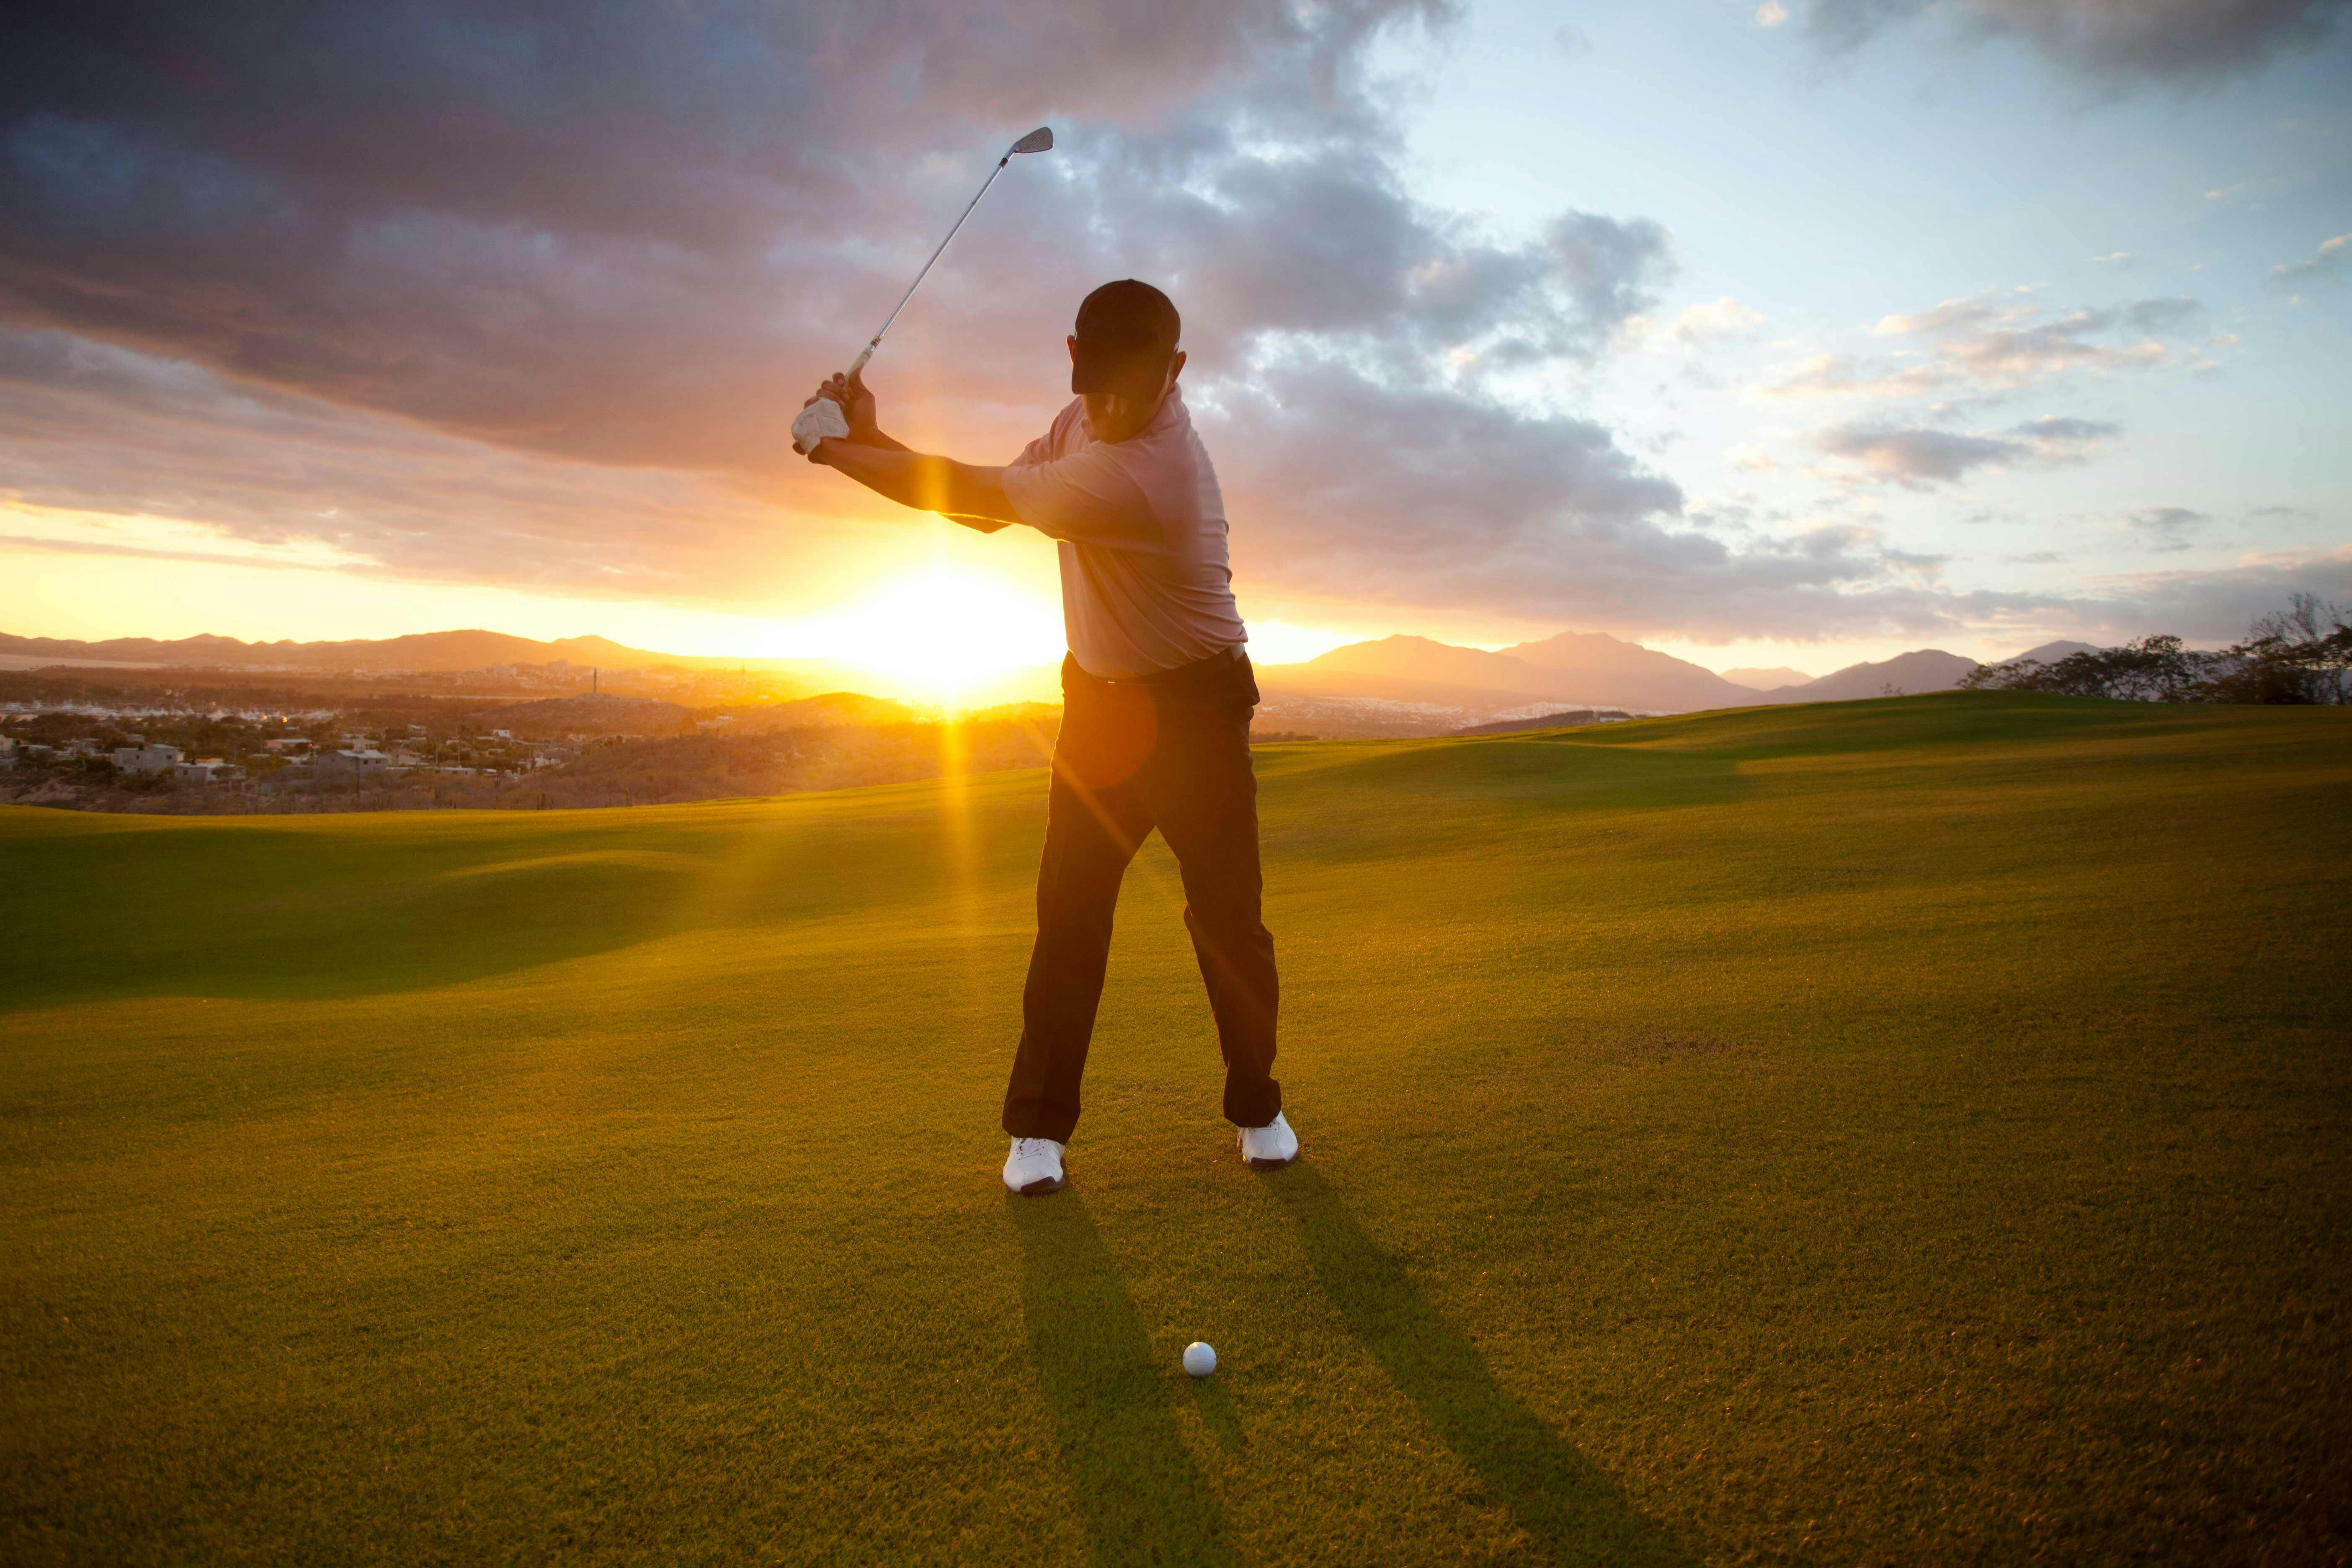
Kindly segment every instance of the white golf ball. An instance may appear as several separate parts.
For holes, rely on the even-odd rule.
[[[1183,1369],[1193,1377],[1204,1377],[1214,1372],[1217,1363],[1216,1352],[1203,1342],[1194,1342],[1183,1351],[1181,1360]]]

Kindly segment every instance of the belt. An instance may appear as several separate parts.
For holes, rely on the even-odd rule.
[[[1095,676],[1077,667],[1088,679],[1106,685],[1148,686],[1177,683],[1190,677],[1245,659],[1245,645],[1235,644],[1202,658],[1181,665],[1130,677],[1112,679]]]

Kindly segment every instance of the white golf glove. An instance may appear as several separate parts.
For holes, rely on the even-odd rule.
[[[842,407],[829,398],[820,398],[806,405],[794,419],[792,426],[794,450],[804,455],[812,453],[820,440],[825,438],[847,438],[849,427]]]

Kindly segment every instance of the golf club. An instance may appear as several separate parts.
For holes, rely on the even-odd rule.
[[[867,363],[901,310],[994,181],[1013,155],[1044,152],[1051,149],[1055,142],[1050,127],[1040,126],[1013,143],[926,262],[902,297],[845,373],[854,378]]]

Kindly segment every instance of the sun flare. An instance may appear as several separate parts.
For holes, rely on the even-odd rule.
[[[934,567],[889,583],[838,615],[810,625],[832,660],[882,678],[895,688],[895,694],[957,707],[1002,684],[1009,675],[1057,664],[1064,648],[1058,605],[983,574]]]

